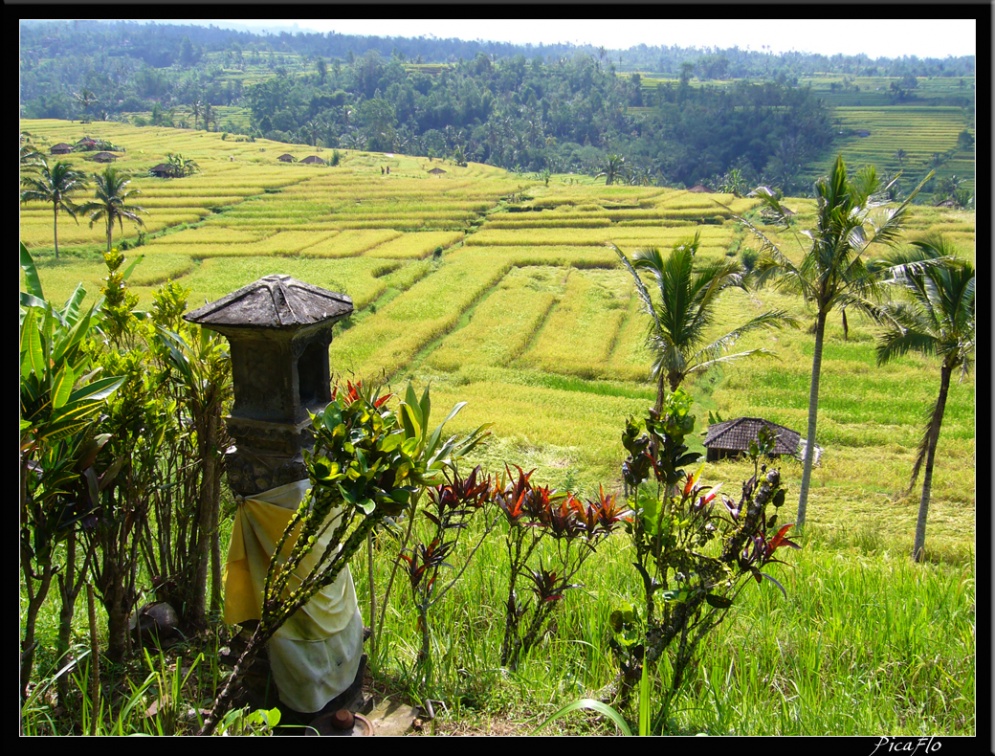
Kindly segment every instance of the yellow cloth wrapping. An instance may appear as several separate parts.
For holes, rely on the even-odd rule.
[[[362,624],[351,574],[346,566],[335,582],[321,591],[279,628],[267,646],[272,674],[282,702],[299,712],[317,712],[355,680],[362,651]],[[246,498],[237,509],[225,573],[225,621],[233,625],[260,618],[263,586],[271,557],[284,529],[306,493],[310,481],[301,480]],[[332,527],[327,527],[292,579],[292,589],[312,569],[330,540]],[[288,553],[292,543],[284,548]]]

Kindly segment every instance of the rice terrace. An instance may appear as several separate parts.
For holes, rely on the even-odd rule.
[[[803,529],[794,527],[805,450],[765,459],[762,437],[742,454],[704,463],[709,426],[752,417],[806,436],[817,317],[801,296],[773,283],[724,286],[700,338],[701,346],[771,312],[777,323],[745,330],[721,344],[709,369],[682,375],[678,391],[656,376],[645,297],[655,297],[675,267],[657,277],[639,251],[656,248],[666,262],[691,249],[695,271],[727,265],[761,274],[772,246],[799,268],[820,218],[816,198],[615,183],[583,173],[511,171],[471,160],[285,142],[194,128],[22,118],[18,127],[36,151],[90,177],[104,172],[85,151],[53,156],[53,147],[87,138],[114,147],[113,171],[126,178],[139,221],[58,213],[55,256],[52,201],[25,201],[20,206],[22,329],[25,291],[41,291],[58,317],[46,327],[72,341],[72,319],[102,298],[104,317],[71,376],[80,381],[127,375],[138,384],[165,364],[195,387],[228,367],[225,339],[195,348],[156,338],[156,322],[193,346],[198,330],[179,317],[277,273],[350,298],[354,311],[335,325],[329,353],[334,411],[369,435],[370,449],[410,456],[390,474],[416,481],[416,444],[442,423],[457,472],[442,464],[393,500],[414,507],[383,516],[349,561],[367,639],[364,689],[374,703],[413,706],[408,733],[450,735],[648,734],[970,736],[976,735],[976,384],[973,370],[952,370],[935,448],[924,549],[912,560],[923,478],[909,482],[940,385],[942,357],[911,348],[878,359],[887,324],[844,299],[824,319],[816,451]],[[239,503],[222,483],[214,553],[203,555],[202,627],[158,648],[131,613],[171,591],[164,539],[168,502],[204,495],[200,484],[154,485],[144,500],[146,528],[101,534],[94,513],[71,508],[124,484],[109,452],[117,442],[94,427],[73,452],[74,471],[30,495],[76,512],[68,525],[53,525],[47,574],[33,524],[29,580],[21,579],[21,631],[32,606],[31,679],[22,681],[22,734],[117,734],[274,733],[271,705],[248,701],[240,719],[208,716],[239,652],[233,630],[220,621],[220,573]],[[178,422],[153,443],[147,420],[119,420],[128,401],[152,414],[199,417],[183,394],[125,383],[106,387],[104,417],[128,430],[135,465],[173,466],[169,440],[181,437],[195,459],[205,428]],[[880,146],[852,135],[841,150],[853,177],[867,160],[893,161],[896,143],[883,135],[907,116],[929,120],[949,147],[963,129],[952,108],[883,116],[870,103],[839,108],[840,127],[853,132],[872,119]],[[908,204],[896,249],[942,238],[945,254],[975,265],[974,208]],[[93,663],[119,640],[108,629],[113,561],[130,548],[147,552],[120,598],[132,653]],[[773,500],[758,533],[733,544],[767,480]],[[547,514],[516,532],[515,496],[547,497]],[[939,149],[923,135],[901,158],[919,176]],[[716,566],[726,547],[725,573],[694,604],[693,582]],[[638,624],[656,611],[660,628],[679,628],[666,644]],[[336,449],[336,421],[316,420],[317,439]],[[76,426],[32,437],[35,451],[78,431]],[[22,334],[22,384],[37,369]],[[834,170],[829,158],[805,170],[813,182]],[[51,394],[72,403],[80,392],[57,381]],[[378,422],[409,442],[382,445]],[[149,169],[184,163],[189,168],[159,179]],[[653,478],[669,493],[658,501],[643,496]],[[874,244],[865,262],[895,254],[886,244]],[[445,510],[445,496],[466,496],[462,509]],[[662,518],[652,527],[639,519],[654,505]],[[217,399],[218,418],[232,411],[227,395]],[[657,460],[638,477],[640,454]],[[98,363],[96,343],[117,355]],[[105,263],[108,243],[124,257]],[[61,568],[71,549],[82,562]],[[180,525],[186,539],[204,525]],[[129,321],[131,309],[158,314]]]

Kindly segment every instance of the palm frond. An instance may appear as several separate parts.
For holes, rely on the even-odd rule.
[[[619,257],[623,265],[628,271],[632,277],[638,293],[643,303],[644,309],[652,318],[655,323],[657,332],[662,328],[651,297],[638,273],[624,253],[613,243],[607,244],[612,248]]]
[[[693,374],[703,372],[718,364],[726,363],[749,357],[760,355],[774,357],[777,353],[761,348],[755,349],[733,354],[722,354],[706,360],[696,360],[692,367],[686,370],[686,374]],[[703,356],[706,350],[702,350],[699,354]]]

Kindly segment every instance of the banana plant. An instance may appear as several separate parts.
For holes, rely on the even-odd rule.
[[[85,290],[79,286],[61,309],[54,308],[44,297],[38,274],[28,250],[20,244],[20,258],[27,290],[20,293],[20,404],[19,433],[20,481],[20,560],[28,602],[22,643],[21,692],[25,697],[33,663],[35,624],[55,574],[54,548],[88,512],[91,495],[105,481],[92,470],[96,453],[108,438],[95,432],[105,400],[122,384],[122,377],[100,375],[99,369],[93,369],[90,339],[97,327],[93,306],[82,311]]]

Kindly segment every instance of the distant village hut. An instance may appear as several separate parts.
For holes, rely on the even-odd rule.
[[[702,184],[698,184],[687,190],[693,193],[709,193],[710,190]]]
[[[426,171],[430,174],[437,175],[442,175],[448,172],[438,167],[435,167],[428,171]]]
[[[102,151],[93,155],[92,160],[101,163],[110,163],[117,159],[117,156],[110,152]]]
[[[148,170],[151,176],[159,178],[177,178],[180,174],[177,166],[167,163],[161,163]]]
[[[326,165],[325,161],[321,158],[314,155],[312,155],[305,158],[299,162],[306,164],[311,164]]]
[[[283,153],[285,154],[278,156],[277,160],[281,162],[290,163],[296,162],[296,158],[288,153]]]
[[[800,433],[760,418],[738,418],[709,426],[703,445],[707,451],[706,460],[711,462],[726,458],[735,458],[748,452],[750,443],[756,441],[761,428],[766,427],[775,433],[776,441],[773,456],[785,455],[798,456],[801,439]]]
[[[68,154],[72,152],[72,146],[66,143],[60,143],[51,147],[50,154],[57,155],[63,155]]]

